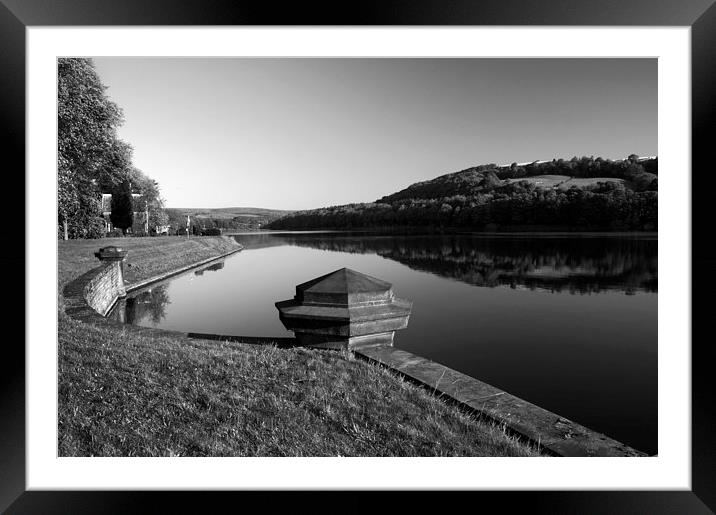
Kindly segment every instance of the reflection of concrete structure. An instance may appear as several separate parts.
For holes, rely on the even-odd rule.
[[[221,261],[202,269],[198,270],[194,272],[195,276],[201,276],[206,271],[216,271],[220,270],[224,268],[224,261]]]
[[[301,345],[328,348],[356,348],[377,345],[392,345],[395,330],[406,328],[413,303],[394,296],[391,284],[347,268],[343,268],[297,286],[294,299],[277,302],[280,318],[286,328],[292,331]]]

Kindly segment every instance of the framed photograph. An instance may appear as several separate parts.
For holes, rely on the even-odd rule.
[[[715,511],[711,350],[704,338],[705,303],[716,258],[700,234],[710,234],[703,199],[711,190],[707,139],[716,103],[716,9],[709,0],[647,4],[637,0],[611,5],[586,0],[570,4],[513,2],[367,2],[349,14],[320,3],[271,8],[258,2],[109,2],[0,0],[3,136],[16,162],[8,175],[13,191],[24,191],[25,242],[6,255],[9,274],[25,292],[24,337],[7,338],[8,362],[0,399],[0,510],[15,513],[143,512],[151,502],[184,512],[238,495],[268,503],[278,490],[338,496],[335,502],[362,503],[384,491],[435,492],[469,492],[468,503],[491,499],[540,513],[711,513]],[[314,359],[307,350],[279,359],[269,349],[300,345],[342,351],[367,377],[315,387],[329,358]],[[492,447],[471,444],[466,412],[487,415]],[[249,381],[241,403],[216,385]],[[172,335],[179,334],[198,349],[194,354],[171,346]],[[361,396],[376,399],[355,412],[339,410]],[[423,387],[402,389],[386,368]],[[313,425],[319,419],[342,435],[335,440]],[[184,420],[194,433],[177,439],[174,425]],[[241,427],[256,436],[225,446]],[[243,363],[232,348],[255,343]],[[122,381],[141,381],[138,390],[122,390]],[[296,448],[296,432],[313,444]]]

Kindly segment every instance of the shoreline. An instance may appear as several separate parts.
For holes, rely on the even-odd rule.
[[[417,228],[409,231],[378,229],[355,229],[349,230],[331,229],[309,230],[288,230],[282,229],[238,232],[224,233],[225,236],[241,236],[273,234],[277,235],[284,234],[363,234],[368,235],[372,234],[401,236],[402,235],[471,235],[495,237],[526,236],[560,236],[579,237],[583,236],[604,237],[635,237],[658,238],[658,231],[562,231],[558,230],[550,231],[489,231],[467,230],[463,229],[457,230],[431,231]]]
[[[539,443],[553,455],[574,456],[647,456],[619,442],[489,385],[432,361],[400,350],[390,347],[383,349],[358,350],[354,353],[369,362],[384,367],[414,383],[437,392],[438,386],[431,383],[431,377],[440,371],[459,378],[452,382],[463,385],[457,390],[439,388],[441,397],[465,410],[474,412],[480,416],[485,416],[503,425],[513,433],[534,443]],[[292,346],[283,342],[273,342],[272,338],[250,338],[233,335],[202,334],[146,328],[139,326],[129,326],[141,330],[157,331],[161,335],[192,339],[239,342],[243,344],[259,345],[274,344],[284,348]],[[134,291],[235,254],[244,248],[237,243],[239,247],[219,255],[186,265],[170,271],[132,283],[126,283],[127,292]],[[87,309],[72,309],[70,315],[84,321],[98,321],[105,318],[98,314],[89,313]],[[476,404],[468,399],[476,396],[475,392],[479,393],[478,397],[500,398],[499,403],[490,402],[488,407],[483,402]],[[412,371],[410,363],[421,362],[419,369]],[[71,304],[77,306],[76,297]],[[123,322],[115,321],[122,327]]]

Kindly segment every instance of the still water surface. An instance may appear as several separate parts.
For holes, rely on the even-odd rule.
[[[115,309],[114,315],[134,324],[185,331],[252,336],[292,337],[280,323],[274,302],[294,297],[296,285],[345,266],[392,283],[397,296],[414,301],[408,329],[396,332],[395,346],[434,360],[500,388],[653,455],[657,448],[657,236],[493,235],[405,236],[344,233],[258,233],[235,236],[246,249],[222,262],[180,276],[131,295]]]

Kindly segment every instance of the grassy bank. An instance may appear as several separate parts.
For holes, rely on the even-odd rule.
[[[462,413],[429,393],[378,367],[354,359],[349,353],[289,349],[162,336],[147,331],[90,325],[71,319],[59,312],[59,455],[69,456],[535,456],[539,452],[509,436],[498,426]],[[128,248],[127,279],[134,282],[228,251],[235,245],[230,238],[186,238],[171,237],[59,242],[59,281],[61,286],[97,264],[93,254],[100,246],[114,244]]]
[[[101,247],[113,245],[129,250],[125,265],[125,282],[132,283],[166,273],[185,265],[213,257],[239,248],[235,240],[229,237],[189,237],[165,236],[163,237],[137,238],[108,238],[97,240],[71,240],[58,242],[58,281],[61,288],[68,282],[85,272],[99,265],[99,261],[93,254]]]

